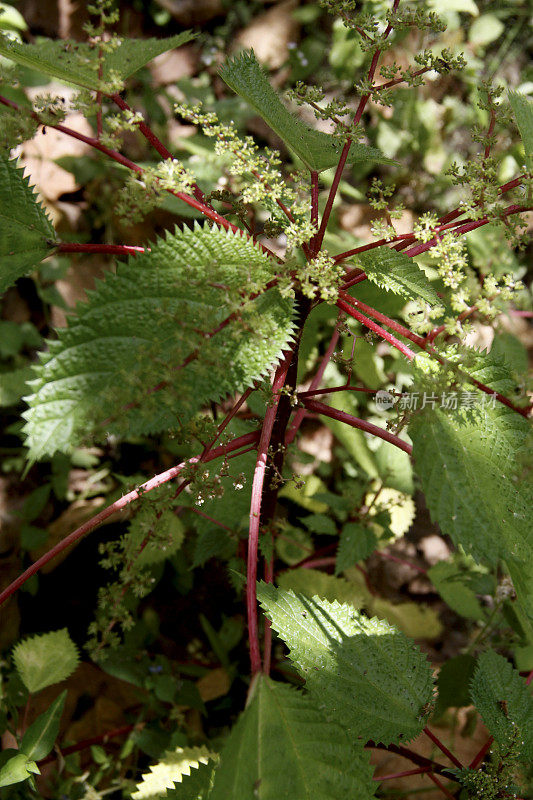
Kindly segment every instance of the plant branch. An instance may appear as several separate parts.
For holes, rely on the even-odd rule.
[[[415,752],[404,746],[392,744],[387,745],[371,742],[366,743],[365,748],[382,750],[399,755],[409,760],[413,763],[421,767],[428,767],[429,771],[454,781],[458,779],[451,773],[447,767]]]
[[[347,314],[365,325],[376,333],[390,344],[397,349],[411,361],[416,355],[409,347],[398,340],[398,339],[383,328],[375,323],[369,318],[362,314],[342,299],[339,298],[336,305]]]
[[[119,737],[137,730],[142,730],[145,724],[143,721],[135,724],[124,726],[84,740],[72,745],[62,748],[58,748],[58,752],[53,753],[37,762],[41,767],[56,760],[59,756],[64,757],[88,748],[94,745],[101,744],[105,744],[111,739]]]
[[[0,606],[28,580],[44,566],[69,547],[98,526],[108,518],[142,496],[179,476],[186,466],[196,464],[201,461],[207,462],[223,456],[257,441],[260,432],[256,431],[236,438],[228,443],[209,450],[200,456],[193,457],[155,476],[105,508],[64,538],[29,567],[0,593]]]
[[[59,242],[56,247],[57,251],[63,253],[82,253],[93,254],[95,253],[121,255],[133,255],[140,253],[149,252],[150,248],[146,248],[141,246],[133,246],[118,244],[100,244]]]
[[[87,136],[61,124],[54,124],[46,123],[51,127],[96,149],[122,165],[139,174],[144,172],[143,168],[117,151],[105,146],[96,138]],[[175,191],[168,189],[167,191],[201,213],[206,217],[222,227],[235,233],[241,233],[248,237],[248,233],[231,223],[213,209],[194,197],[180,191]],[[19,111],[23,112],[19,105],[0,95],[0,103]],[[250,237],[267,254],[279,262],[280,260],[268,247],[256,241],[255,237]],[[35,119],[39,124],[44,125],[36,112],[29,112],[31,117]]]
[[[381,322],[391,328],[397,333],[409,339],[419,346],[424,348],[426,344],[425,338],[419,336],[410,331],[409,329],[359,300],[350,296],[344,291],[340,289],[339,295],[343,300],[351,305],[360,309],[367,315]]]
[[[423,730],[424,732],[430,739],[453,764],[456,768],[462,769],[463,765],[440,740],[426,725]]]
[[[356,428],[376,436],[392,444],[410,455],[412,454],[412,446],[397,436],[382,428],[374,424],[351,415],[346,412],[333,408],[313,399],[302,398],[302,401],[308,410],[328,417],[347,424],[352,427]]]
[[[261,671],[261,660],[259,644],[256,588],[259,535],[261,519],[261,508],[264,482],[267,464],[268,452],[280,397],[280,392],[285,384],[288,372],[293,355],[293,351],[288,351],[276,371],[272,385],[273,399],[266,412],[258,444],[258,452],[252,486],[248,546],[247,569],[247,582],[246,593],[251,665],[252,676]]]

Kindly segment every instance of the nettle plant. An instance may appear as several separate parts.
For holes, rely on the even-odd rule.
[[[178,718],[167,750],[136,787],[123,776],[110,785],[131,798],[342,799],[372,797],[389,775],[374,780],[368,750],[385,749],[413,762],[408,774],[426,774],[447,797],[497,798],[525,796],[533,758],[533,671],[523,677],[509,661],[506,642],[491,650],[490,625],[503,608],[512,627],[511,643],[526,650],[533,641],[533,558],[528,401],[515,361],[464,344],[470,319],[491,321],[526,294],[504,258],[479,269],[469,258],[464,235],[489,225],[499,253],[525,244],[523,213],[531,209],[533,106],[526,96],[485,86],[479,92],[487,128],[475,132],[480,156],[448,171],[462,199],[453,211],[418,215],[412,233],[397,232],[402,210],[392,181],[397,164],[366,143],[365,114],[371,106],[392,104],[395,87],[420,87],[426,78],[462,69],[463,59],[431,44],[443,25],[423,4],[394,1],[381,18],[358,12],[352,0],[323,0],[367,52],[368,71],[355,85],[359,98],[299,82],[290,92],[291,101],[315,112],[321,131],[284,105],[252,52],[241,52],[221,65],[219,76],[281,139],[292,157],[288,162],[198,102],[179,102],[174,111],[215,143],[208,152],[222,179],[206,194],[188,165],[178,160],[122,97],[125,80],[155,56],[192,39],[190,32],[162,40],[122,40],[106,32],[117,16],[106,0],[89,9],[98,17],[85,42],[0,40],[6,96],[0,97],[5,154],[1,157],[0,287],[3,291],[53,253],[115,253],[117,262],[42,351],[24,413],[26,444],[31,463],[95,443],[168,435],[188,457],[126,492],[39,558],[0,594],[2,603],[56,556],[127,506],[134,512],[122,537],[102,546],[103,562],[116,576],[102,591],[87,647],[95,660],[117,675],[140,600],[154,588],[163,562],[181,552],[188,530],[194,542],[193,568],[214,557],[226,562],[237,596],[245,598],[251,673],[245,708],[229,734],[202,743],[186,740]],[[10,149],[34,135],[44,125],[82,141],[129,172],[116,203],[126,219],[142,218],[170,193],[198,216],[146,245],[62,243]],[[443,666],[436,685],[428,658],[369,591],[361,575],[365,559],[407,530],[412,518],[413,468],[434,520],[458,552],[428,572],[436,589],[456,612],[479,626],[470,649]],[[64,629],[16,644],[5,722],[18,738],[18,748],[2,753],[0,786],[25,781],[23,791],[34,791],[40,762],[51,760],[66,692],[25,730],[21,711],[30,694],[65,679],[77,667],[77,650]],[[385,170],[370,186],[374,241],[337,253],[331,215],[346,164]],[[298,474],[300,426],[309,415],[324,419],[345,449],[345,473],[328,488],[319,476]],[[475,704],[491,736],[470,764],[462,764],[427,725],[450,706]],[[57,98],[15,101],[18,68],[29,68],[82,89],[71,103],[95,122],[94,138],[64,126],[65,103]],[[526,150],[523,172],[500,186],[495,144],[511,112]],[[407,68],[379,62],[397,36],[415,29],[428,45]],[[140,131],[162,159],[156,166],[137,164],[118,151],[125,131]],[[366,386],[352,379],[360,358],[378,346],[385,366]],[[239,636],[218,634],[205,623],[208,635],[223,664]],[[423,732],[453,767],[406,746]],[[296,523],[280,513],[279,494],[306,515]],[[277,680],[270,679],[273,630],[277,636]],[[69,788],[73,797],[89,796],[81,778]],[[490,614],[477,595],[496,597]],[[333,543],[314,549],[323,536],[334,536]],[[109,766],[100,752],[100,776]]]

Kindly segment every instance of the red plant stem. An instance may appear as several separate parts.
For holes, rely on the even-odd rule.
[[[0,606],[30,578],[55,557],[95,528],[116,512],[121,510],[141,496],[176,478],[186,466],[198,463],[202,461],[207,462],[225,455],[255,442],[259,435],[257,431],[236,438],[228,443],[217,447],[210,450],[202,456],[195,456],[155,476],[136,489],[126,494],[84,523],[57,544],[29,567],[0,593]]]
[[[93,137],[89,137],[61,124],[48,124],[49,126],[96,149],[126,167],[139,174],[144,172],[143,168],[117,151],[107,147]],[[225,229],[248,236],[246,232],[231,223],[203,202],[183,192],[166,190],[173,195],[201,213]],[[0,103],[16,110],[23,111],[17,104],[0,95]],[[263,251],[279,262],[280,260],[269,248],[260,243],[256,242]],[[31,116],[41,124],[43,124],[36,113],[30,112]]]
[[[447,756],[450,760],[457,768],[461,769],[464,767],[461,763],[449,750],[431,730],[430,730],[426,725],[423,730],[424,732],[436,746],[440,749],[443,754]]]
[[[426,574],[427,570],[423,568],[418,566],[411,562],[405,559],[400,558],[384,551],[378,551],[379,555],[384,558],[391,561],[402,564],[409,567],[414,570],[422,574]]]
[[[348,137],[343,148],[330,190],[319,230],[313,246],[316,254],[320,250],[333,205],[338,189],[343,170],[347,160],[352,142],[352,138]],[[359,123],[371,94],[372,93],[368,93],[361,96],[358,107],[356,111],[350,127],[355,128]],[[368,74],[368,81],[372,83],[380,56],[381,50],[377,49],[373,56]],[[386,39],[392,30],[392,24],[388,23],[382,38]],[[392,14],[397,10],[400,0],[394,0],[392,8]]]
[[[421,767],[419,768],[382,776],[374,776],[373,779],[374,781],[379,782],[411,776],[416,775],[423,774],[427,773],[431,771],[431,767]]]
[[[411,360],[415,357],[415,353],[382,328],[374,323],[350,305],[341,299],[337,300],[337,306],[353,317],[373,330],[383,339],[387,341],[399,350]],[[487,395],[495,396],[498,401],[518,413],[527,418],[529,415],[529,408],[520,408],[507,398],[459,369],[459,373],[463,375],[466,379]],[[441,364],[446,363],[446,359],[439,356],[433,348],[429,347],[429,343],[424,339],[418,337],[421,343],[420,346]],[[374,316],[379,313],[372,309]],[[389,320],[388,324],[393,323],[395,321]],[[412,338],[414,334],[409,337]]]
[[[186,509],[204,518],[209,521],[213,524],[227,531],[232,534],[235,534],[235,531],[228,526],[205,513],[193,506],[189,506],[181,508]]]
[[[313,399],[304,399],[303,401],[306,407],[311,411],[345,423],[350,426],[359,429],[376,436],[394,445],[408,454],[412,455],[412,446],[390,432],[374,424],[351,415],[346,412],[333,408]]]
[[[280,392],[284,385],[293,355],[293,351],[288,351],[276,371],[272,385],[273,400],[266,411],[258,445],[258,452],[252,486],[248,545],[246,594],[251,666],[252,676],[261,671],[261,660],[259,642],[256,587],[258,550],[262,497],[269,447],[280,397]]]
[[[533,681],[533,670],[531,670],[526,680],[526,686],[529,686]]]
[[[475,769],[482,763],[492,744],[494,740],[493,736],[490,736],[478,753],[476,755],[469,765],[469,769]]]
[[[382,750],[402,756],[418,766],[423,767],[428,767],[430,771],[452,780],[457,780],[455,776],[445,766],[414,751],[402,745],[391,744],[387,745],[376,743],[371,741],[366,744],[364,748]]]
[[[325,557],[321,558],[311,559],[304,562],[301,567],[305,569],[310,569],[322,567],[330,567],[336,565],[336,557]]]
[[[398,77],[387,82],[374,87],[373,89],[373,93],[378,92],[382,90],[390,88],[399,84],[406,81],[406,77]],[[426,67],[418,70],[410,74],[411,78],[417,77],[430,71],[431,69],[430,67]]]
[[[435,775],[428,771],[428,776],[443,793],[445,796],[451,800],[456,800],[454,797]]]
[[[116,738],[125,734],[130,733],[135,730],[141,730],[144,726],[144,722],[131,725],[127,725],[81,741],[77,743],[60,749],[60,755],[64,757],[90,747],[97,744],[106,744],[109,739]],[[53,753],[37,762],[41,767],[56,760],[59,756],[59,753]]]
[[[334,387],[298,392],[298,396],[301,400],[309,397],[313,397],[325,394],[335,393],[343,391],[351,391],[360,392],[368,394],[375,394],[380,390],[375,390],[364,387],[357,387],[348,385]],[[404,394],[393,391],[389,394],[398,395]]]
[[[421,347],[425,347],[426,343],[425,339],[411,332],[409,329],[359,300],[350,296],[344,291],[340,289],[339,295],[343,300],[351,305],[361,309],[364,313],[385,324],[399,334],[409,339]]]
[[[324,373],[337,345],[339,337],[339,327],[343,317],[339,315],[331,338],[327,349],[322,359],[319,367],[311,382],[309,389],[312,391],[317,388],[322,380]],[[298,408],[295,414],[292,422],[287,432],[285,439],[285,444],[287,445],[293,442],[304,418],[305,412],[305,408]]]
[[[398,340],[398,339],[383,328],[375,323],[369,318],[362,314],[343,300],[339,299],[335,304],[349,315],[365,325],[376,333],[390,344],[397,349],[411,361],[415,356],[415,353],[409,347]]]
[[[154,133],[150,127],[143,121],[138,124],[138,128],[147,140],[162,157],[164,159],[173,159],[173,156],[166,147]],[[123,110],[131,111],[130,107],[118,93],[111,96],[111,99]],[[204,194],[195,182],[193,185],[193,191],[195,198],[201,202],[204,202]]]
[[[58,252],[65,253],[87,253],[89,254],[96,253],[122,255],[127,255],[146,252],[151,249],[140,246],[131,246],[119,244],[92,244],[78,243],[60,242],[56,248]]]

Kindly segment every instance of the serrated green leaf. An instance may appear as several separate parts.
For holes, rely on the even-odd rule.
[[[46,214],[22,169],[17,167],[17,162],[0,154],[0,293],[2,293],[19,278],[31,272],[35,266],[53,251],[53,242],[55,238],[55,232]]]
[[[479,393],[474,393],[478,398],[478,408],[472,413],[459,409],[450,417],[439,409],[428,409],[414,418],[409,429],[413,442],[413,457],[433,520],[439,524],[443,533],[449,536],[477,560],[497,565],[500,559],[506,562],[525,610],[533,617],[533,533],[530,514],[532,498],[532,487],[515,475],[521,451],[525,455],[530,428],[529,423],[517,413],[497,402],[493,409],[489,403],[482,404]],[[480,367],[469,371],[478,379],[499,391],[505,383],[505,373],[487,357],[480,360]]]
[[[337,800],[341,798],[355,798],[362,800],[373,797],[376,784],[372,783],[372,771],[365,751],[353,745],[336,721],[327,722],[314,704],[298,690],[259,675],[252,699],[234,727],[222,753],[220,766],[216,769],[214,785],[209,800],[308,800]]]
[[[33,773],[41,774],[35,762],[28,758],[26,754],[13,749],[4,750],[0,755],[0,787],[12,785],[23,781]]]
[[[102,74],[100,79],[99,74],[100,63],[98,47],[83,43],[67,40],[44,40],[36,44],[29,44],[17,41],[6,36],[0,36],[0,54],[20,65],[27,67],[67,83],[84,87],[88,89],[117,92],[125,80],[158,55],[181,46],[195,37],[191,31],[185,31],[177,35],[164,39],[123,39],[117,47],[105,53],[102,62]]]
[[[451,659],[441,666],[437,680],[438,695],[433,717],[437,719],[450,707],[463,707],[471,704],[470,689],[470,683],[474,672],[476,661],[474,657],[468,654],[462,654]]]
[[[220,71],[220,75],[230,88],[247,101],[269,126],[306,165],[311,170],[322,171],[336,165],[339,160],[343,145],[338,139],[331,135],[310,128],[301,120],[287,110],[270,84],[253,51],[243,52],[225,62]],[[355,142],[351,145],[348,162],[397,163],[387,158],[375,148]]]
[[[137,784],[137,789],[132,795],[132,800],[156,800],[167,797],[180,797],[179,793],[175,795],[168,795],[166,790],[174,788],[176,784],[180,784],[185,776],[191,776],[202,764],[207,765],[209,761],[216,759],[216,755],[205,746],[189,748],[178,747],[173,751],[167,751],[158,763],[150,767],[150,772],[143,774],[141,783]]]
[[[533,698],[525,682],[507,660],[493,651],[488,651],[480,655],[471,685],[471,696],[487,727],[496,741],[506,749],[512,748],[527,765],[533,763]]]
[[[210,761],[206,764],[200,763],[197,769],[193,769],[189,776],[184,775],[179,783],[175,785],[173,789],[169,789],[164,796],[165,800],[208,800],[213,783],[215,768],[215,761]]]
[[[264,584],[258,584],[258,598],[273,626],[288,646],[290,658],[306,681],[306,687],[323,712],[346,728],[352,738],[365,742],[370,739],[385,743],[410,740],[420,733],[424,725],[426,705],[431,701],[433,689],[431,669],[425,655],[406,637],[386,622],[367,618],[350,606],[315,598],[311,599]]]
[[[526,160],[530,168],[533,168],[533,100],[517,92],[509,91],[509,98],[516,120],[517,124],[524,147]]]
[[[92,434],[102,437],[109,433],[125,436],[146,435],[181,427],[210,402],[220,401],[229,394],[245,389],[270,371],[293,338],[293,302],[271,289],[248,301],[241,293],[261,291],[274,274],[271,260],[248,238],[219,228],[195,225],[159,240],[148,252],[116,266],[118,271],[97,284],[87,303],[77,305],[78,316],[70,318],[68,328],[59,331],[59,340],[49,344],[49,352],[42,355],[24,426],[31,457],[36,459],[59,450],[68,451]]]
[[[55,631],[32,637],[18,643],[13,650],[13,660],[19,676],[30,693],[36,692],[41,689],[64,680],[72,674],[78,665],[79,658],[77,648],[70,638],[67,629]]]
[[[156,800],[161,797],[168,797],[166,789],[173,789],[175,785],[181,783],[184,776],[191,775],[191,770],[197,770],[201,764],[206,764],[211,760],[216,759],[216,755],[203,745],[202,747],[177,747],[176,750],[166,752],[164,756],[157,763],[150,767],[150,772],[146,772],[142,777],[142,781],[137,784],[137,791],[132,794],[132,800]]]
[[[365,559],[373,552],[377,545],[377,540],[374,532],[368,528],[358,523],[348,522],[343,527],[340,538],[337,553],[335,571],[336,575],[353,566],[358,562]]]
[[[438,304],[439,300],[437,293],[423,270],[416,263],[413,259],[401,252],[383,246],[358,255],[357,260],[369,279],[383,289],[413,300],[421,299],[432,305]]]
[[[65,689],[52,703],[48,709],[40,715],[36,719],[25,732],[22,740],[20,749],[26,754],[28,758],[37,761],[46,757],[53,747],[58,735],[61,717],[66,699],[67,692]]]

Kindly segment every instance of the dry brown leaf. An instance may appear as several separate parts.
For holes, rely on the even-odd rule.
[[[196,684],[201,698],[205,703],[223,696],[227,694],[231,685],[231,681],[229,676],[225,669],[221,668],[216,668],[198,680]]]

